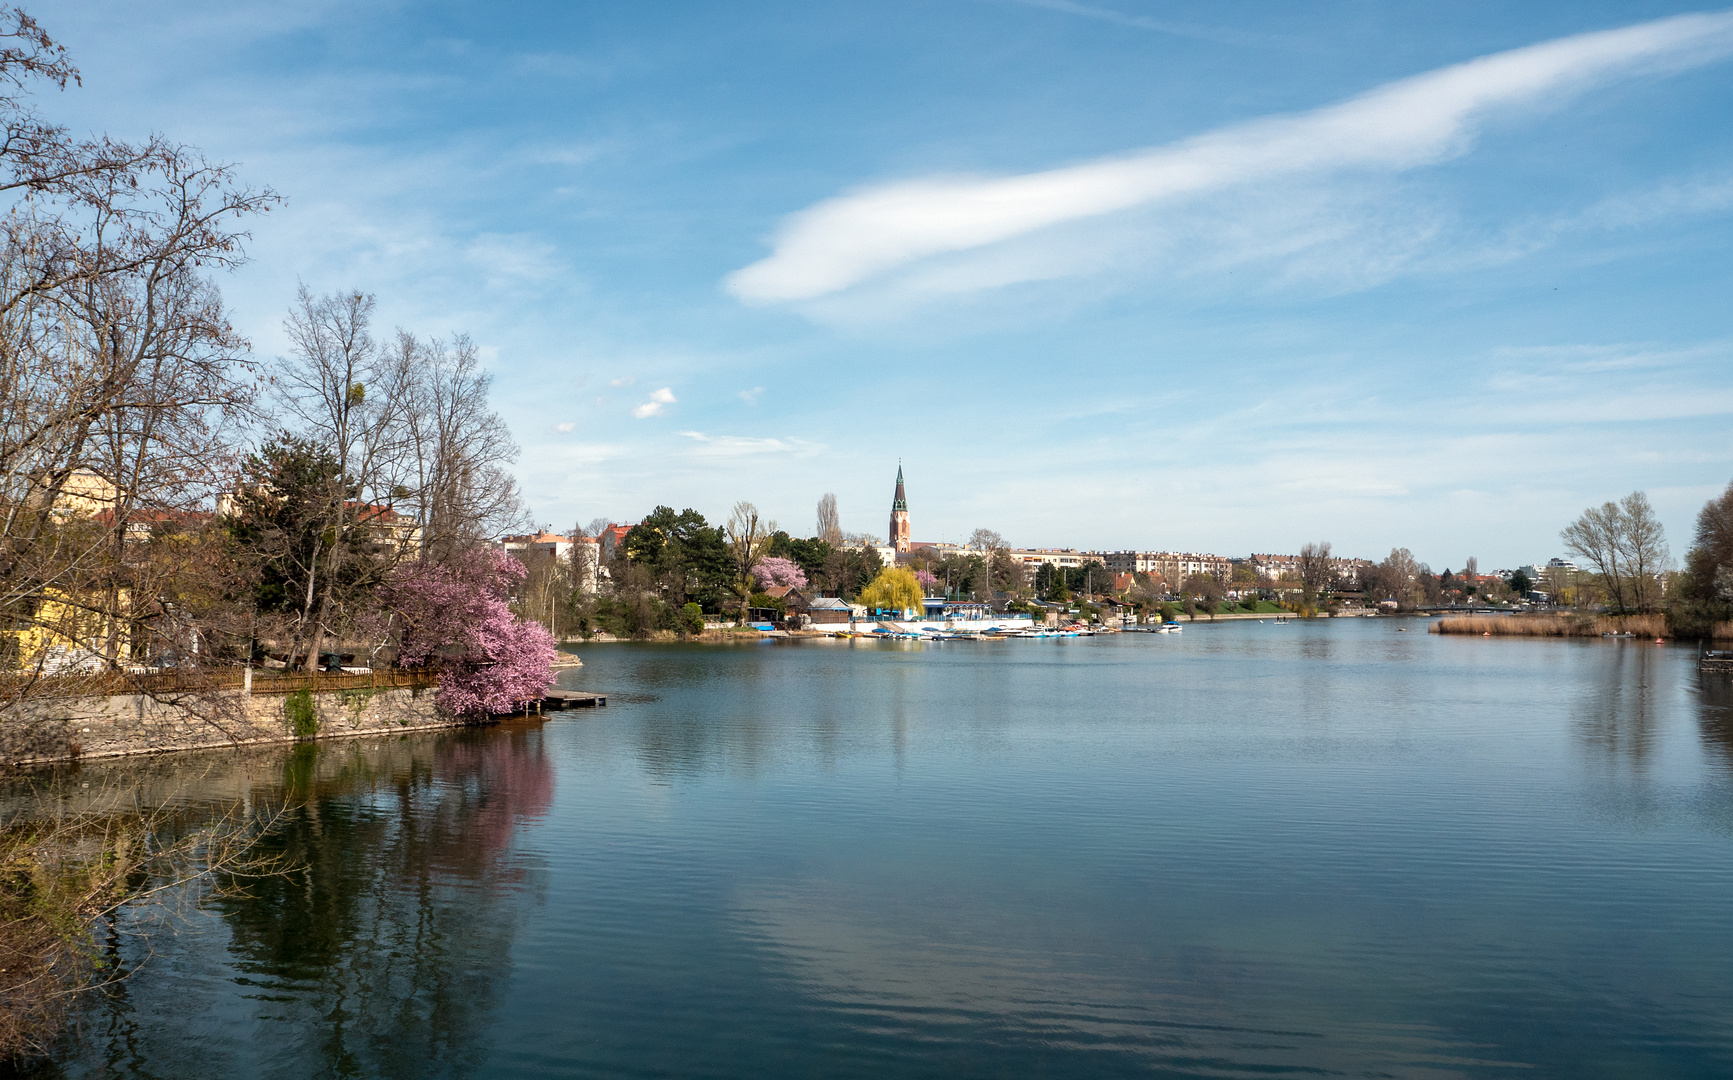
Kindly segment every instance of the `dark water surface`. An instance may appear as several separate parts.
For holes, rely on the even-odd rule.
[[[83,769],[151,798],[289,806],[267,844],[300,866],[150,937],[114,939],[139,971],[91,1010],[50,1074],[72,1077],[543,1077],[1068,1076],[1725,1077],[1733,1074],[1733,715],[1726,687],[1698,682],[1691,650],[1650,644],[1437,638],[1414,621],[1198,625],[1177,636],[930,645],[791,643],[738,647],[597,645],[567,683],[612,694],[610,707],[530,726]]]

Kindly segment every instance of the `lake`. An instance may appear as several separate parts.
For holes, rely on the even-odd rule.
[[[1733,1074],[1733,693],[1696,675],[1693,648],[1630,641],[1496,640],[1428,635],[1419,620],[1190,625],[1183,634],[978,643],[781,642],[738,646],[595,644],[562,684],[609,693],[609,707],[499,728],[96,765],[61,776],[72,791],[121,790],[181,807],[281,808],[263,848],[295,868],[165,921],[123,922],[105,944],[135,972],[92,1004],[44,1077],[972,1077],[976,1076],[1723,1077]]]

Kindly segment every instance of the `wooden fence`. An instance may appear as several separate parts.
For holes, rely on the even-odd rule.
[[[132,674],[121,672],[50,676],[34,680],[0,676],[0,697],[35,696],[111,696],[141,694],[162,695],[241,690],[245,680],[242,669],[222,669],[209,671],[167,672]],[[437,685],[437,671],[392,669],[362,673],[282,673],[253,669],[251,694],[288,694],[307,689],[314,692],[405,688],[424,689]]]

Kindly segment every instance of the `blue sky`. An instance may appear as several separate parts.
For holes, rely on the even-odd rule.
[[[282,350],[281,318],[297,284],[377,293],[383,328],[474,335],[495,371],[497,403],[524,449],[518,472],[537,520],[561,528],[602,515],[629,521],[660,502],[720,517],[745,497],[797,532],[810,531],[818,496],[835,491],[847,530],[883,531],[898,458],[906,467],[916,539],[959,539],[983,525],[1025,545],[1289,552],[1310,539],[1375,558],[1401,545],[1436,567],[1512,565],[1558,553],[1557,530],[1587,505],[1646,489],[1682,555],[1697,508],[1733,477],[1733,13],[1658,3],[1071,3],[1066,0],[685,4],[182,3],[32,4],[84,71],[84,85],[40,104],[78,129],[170,133],[285,194],[224,290],[261,357]]]

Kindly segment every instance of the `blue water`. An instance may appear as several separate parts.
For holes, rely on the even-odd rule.
[[[73,1077],[867,1077],[1076,1076],[1727,1077],[1733,1067],[1733,692],[1698,678],[1690,649],[1631,642],[1441,638],[1404,619],[1197,625],[1178,635],[987,643],[783,643],[741,646],[589,646],[566,684],[609,693],[609,706],[532,725],[178,761],[183,804],[286,806],[266,846],[297,867],[137,937],[119,926],[112,949],[137,972],[93,1005],[48,1072]],[[149,791],[174,787],[159,764],[110,767],[109,780],[150,768]]]

